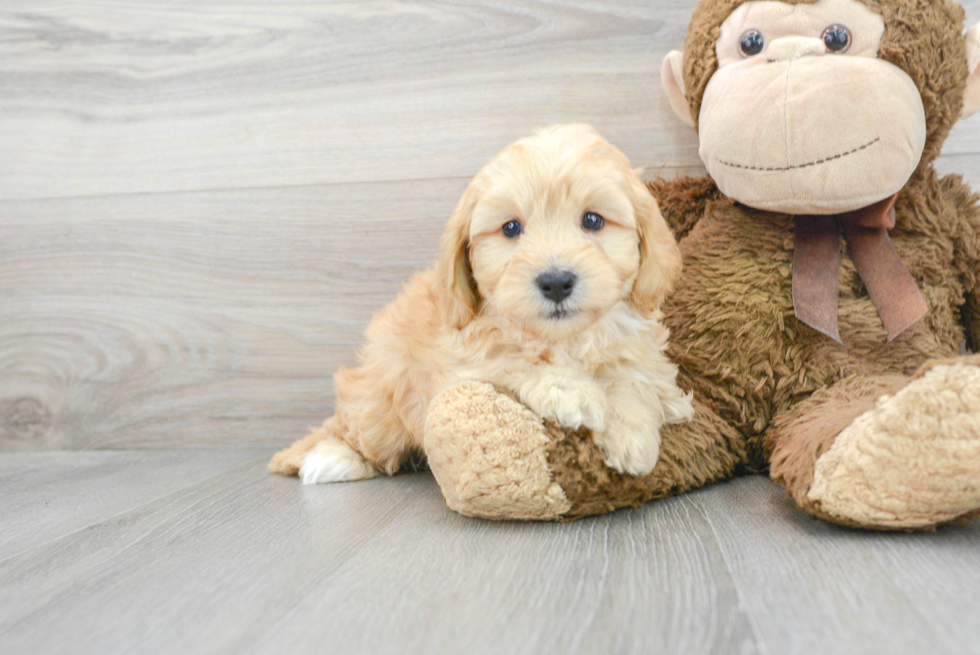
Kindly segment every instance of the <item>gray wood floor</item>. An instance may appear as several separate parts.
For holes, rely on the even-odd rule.
[[[428,472],[342,485],[311,487],[264,473],[265,451],[224,449],[154,451],[9,454],[0,459],[0,652],[7,654],[78,653],[563,653],[805,654],[818,653],[980,653],[980,525],[950,527],[937,534],[878,534],[839,529],[795,512],[774,484],[761,477],[745,478],[639,509],[569,524],[505,524],[464,519],[448,510]]]
[[[364,325],[414,271],[431,262],[443,224],[472,174],[503,145],[546,123],[589,121],[652,175],[701,174],[696,137],[673,117],[658,81],[662,56],[681,45],[695,0],[290,1],[4,0],[0,5],[0,655],[55,653],[391,652],[552,653],[980,653],[980,525],[957,526],[931,535],[884,535],[842,530],[798,514],[767,479],[746,478],[636,510],[566,525],[492,524],[449,513],[428,473],[316,489],[264,473],[267,456],[331,412],[333,370],[350,362]],[[980,186],[980,117],[957,126],[938,165]],[[980,0],[964,1],[970,23],[980,22]]]

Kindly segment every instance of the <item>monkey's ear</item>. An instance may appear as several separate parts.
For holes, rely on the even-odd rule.
[[[971,116],[980,110],[980,23],[967,33],[967,55],[970,74],[967,84],[964,100],[963,118]]]
[[[683,53],[679,51],[671,51],[664,60],[661,72],[662,84],[674,111],[684,123],[693,128],[695,124],[687,98],[683,74]]]

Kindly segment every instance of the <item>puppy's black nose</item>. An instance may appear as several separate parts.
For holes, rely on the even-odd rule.
[[[577,280],[577,276],[570,271],[564,270],[556,270],[552,269],[541,273],[536,279],[536,283],[544,296],[555,303],[559,303],[571,295]]]

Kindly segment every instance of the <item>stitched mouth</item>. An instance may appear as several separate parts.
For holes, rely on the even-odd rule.
[[[880,142],[880,137],[875,139],[861,146],[846,152],[811,162],[792,166],[782,167],[760,167],[743,165],[722,160],[716,160],[720,164],[731,167],[746,170],[768,172],[783,172],[794,170],[803,169],[842,159],[872,147]]]

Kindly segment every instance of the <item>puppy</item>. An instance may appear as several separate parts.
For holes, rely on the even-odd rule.
[[[681,255],[656,203],[624,155],[586,125],[549,127],[504,149],[472,181],[448,222],[436,267],[414,276],[397,299],[372,319],[357,369],[341,368],[335,376],[337,413],[311,434],[275,456],[268,467],[275,472],[300,475],[306,484],[356,480],[396,472],[408,457],[421,451],[428,404],[442,390],[463,380],[485,381],[513,394],[537,414],[569,428],[589,427],[611,468],[637,476],[651,472],[659,456],[661,425],[692,418],[691,397],[676,386],[677,369],[664,355],[668,334],[657,309],[681,271]]]

